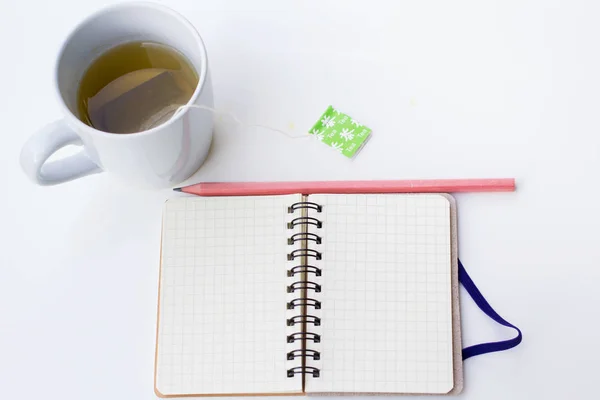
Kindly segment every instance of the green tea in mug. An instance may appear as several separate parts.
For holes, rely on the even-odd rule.
[[[95,59],[85,72],[79,86],[77,99],[79,118],[85,123],[101,131],[119,134],[137,133],[157,126],[170,119],[180,106],[187,104],[198,85],[199,78],[197,73],[185,56],[178,51],[168,46],[154,42],[141,41],[122,44],[110,49]]]

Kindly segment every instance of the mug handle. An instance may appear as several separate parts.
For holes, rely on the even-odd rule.
[[[89,158],[84,149],[73,155],[56,161],[46,162],[50,156],[61,148],[71,144],[84,145],[81,139],[62,119],[47,125],[32,136],[25,144],[21,152],[20,159],[21,166],[26,175],[37,184],[47,186],[62,183],[95,173],[102,172],[102,169]]]

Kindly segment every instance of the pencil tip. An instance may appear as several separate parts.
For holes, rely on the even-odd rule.
[[[180,192],[182,191],[182,188],[174,188],[173,191]]]

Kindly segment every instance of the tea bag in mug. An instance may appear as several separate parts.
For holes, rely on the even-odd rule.
[[[177,110],[180,106],[189,100],[189,90],[177,71],[154,68],[134,71],[120,77],[110,83],[88,101],[88,114],[93,126],[100,130],[113,133],[131,133],[143,131],[160,125],[168,120]]]

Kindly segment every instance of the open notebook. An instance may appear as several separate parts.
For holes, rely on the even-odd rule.
[[[462,389],[454,201],[450,196],[433,194],[340,195],[328,194],[304,196],[299,195],[237,197],[187,197],[168,200],[164,208],[155,371],[155,392],[161,397],[227,395],[454,394]]]

